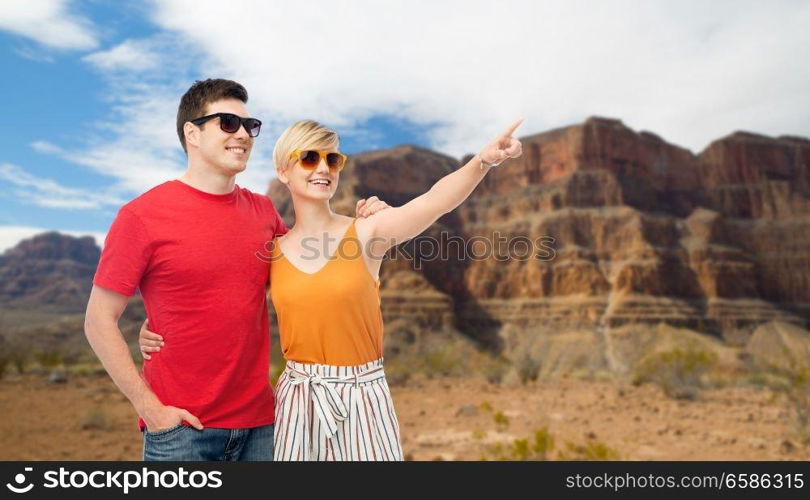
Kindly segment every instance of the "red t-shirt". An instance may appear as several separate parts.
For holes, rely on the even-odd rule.
[[[287,230],[270,199],[238,186],[229,194],[217,195],[200,191],[180,181],[175,180],[161,184],[123,206],[109,230],[93,282],[97,286],[131,297],[140,288],[151,330],[163,335],[165,346],[142,366],[145,380],[163,404],[184,408],[199,418],[204,426],[215,428],[248,428],[271,424],[274,420],[274,397],[269,381],[269,355],[270,343],[266,296],[269,262],[257,256],[266,254],[266,243]]]

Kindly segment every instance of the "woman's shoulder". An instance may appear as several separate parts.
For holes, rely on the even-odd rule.
[[[335,221],[336,221],[345,226],[348,226],[357,218],[353,217],[340,214],[335,214]]]

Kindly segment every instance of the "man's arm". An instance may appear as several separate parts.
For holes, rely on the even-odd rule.
[[[146,423],[148,430],[158,430],[168,428],[178,424],[185,420],[197,429],[203,428],[199,420],[186,410],[163,405],[141,377],[134,363],[129,349],[118,326],[119,319],[127,305],[128,297],[124,295],[94,285],[90,295],[85,318],[85,334],[92,348],[115,383],[121,391],[129,400],[138,414]]]
[[[381,200],[377,196],[373,196],[367,199],[361,199],[357,201],[356,208],[356,217],[361,218],[366,218],[380,211],[391,207],[386,202]]]

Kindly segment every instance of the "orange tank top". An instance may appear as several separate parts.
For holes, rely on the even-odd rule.
[[[362,364],[382,358],[383,325],[379,294],[379,281],[375,281],[367,269],[353,220],[338,246],[338,249],[321,269],[314,273],[307,273],[294,266],[284,255],[276,240],[271,251],[270,294],[277,315],[282,353],[286,359],[304,363],[315,363],[342,366]]]

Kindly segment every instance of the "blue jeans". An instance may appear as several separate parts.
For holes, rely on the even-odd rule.
[[[274,432],[274,425],[243,429],[230,429],[206,428],[201,431],[181,424],[170,428],[153,432],[144,430],[144,442],[143,461],[273,461]]]

